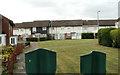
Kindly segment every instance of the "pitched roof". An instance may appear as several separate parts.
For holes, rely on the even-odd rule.
[[[116,21],[117,20],[99,20],[99,25],[102,26],[114,26]],[[83,25],[97,25],[97,23],[98,25],[97,20],[83,20]]]
[[[50,22],[49,20],[46,20],[42,21],[38,21],[28,22],[18,23],[17,22],[15,26],[18,28],[24,28],[37,27],[48,27]]]
[[[15,25],[13,21],[4,16],[0,14],[0,20],[3,21],[1,20],[8,21],[9,21],[10,25],[14,27]]]
[[[56,21],[51,21],[52,25],[52,26],[56,27],[61,26],[80,26],[84,23],[83,22],[82,20],[54,20]]]
[[[115,24],[116,20],[100,20],[99,23],[100,21],[100,26],[115,26]]]
[[[117,22],[120,21],[120,16],[117,20]]]
[[[89,25],[97,25],[97,20],[55,20],[51,21],[47,20],[42,20],[44,21],[37,21],[29,22],[17,23],[15,26],[18,28],[24,28],[37,27],[46,27],[51,26],[51,25],[55,27],[68,26],[76,26]],[[101,26],[115,26],[115,24],[116,20],[99,20],[100,27]]]

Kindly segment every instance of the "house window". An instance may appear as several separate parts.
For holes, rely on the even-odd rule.
[[[15,38],[11,38],[11,44],[15,44]]]
[[[54,30],[54,27],[52,27],[52,30]]]
[[[70,33],[68,33],[67,36],[70,36]]]
[[[19,32],[23,32],[24,31],[23,27],[22,29],[19,29]]]
[[[78,30],[81,30],[81,27],[78,27]]]
[[[12,27],[10,23],[9,24],[9,30],[12,30]]]
[[[61,30],[64,30],[64,27],[61,27]]]
[[[2,37],[0,37],[0,45],[2,42]]]
[[[47,28],[46,27],[42,27],[42,30],[47,30]]]
[[[33,27],[33,31],[35,34],[36,31],[36,27]]]
[[[71,27],[67,27],[68,30],[72,28]]]
[[[72,35],[73,36],[75,36],[74,32]]]
[[[9,23],[9,30],[11,30],[11,25]]]

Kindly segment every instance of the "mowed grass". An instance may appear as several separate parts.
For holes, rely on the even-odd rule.
[[[107,47],[96,44],[98,43],[98,40],[94,39],[82,39],[80,40],[64,40],[48,41],[40,42],[40,48],[48,48],[50,50],[57,52],[57,73],[80,73],[80,56],[90,53],[92,51],[97,51],[95,50],[106,53],[106,67],[107,73],[118,73],[118,49],[116,48]]]

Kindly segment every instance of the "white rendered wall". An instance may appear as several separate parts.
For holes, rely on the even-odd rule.
[[[6,46],[6,34],[0,34],[1,40],[0,46]]]
[[[24,29],[26,28],[20,28],[18,29],[13,29],[13,35],[23,35],[28,34],[26,35],[31,35],[31,31],[30,28]]]

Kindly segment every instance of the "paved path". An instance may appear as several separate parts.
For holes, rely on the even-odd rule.
[[[32,42],[30,47],[26,47],[24,50],[24,52],[17,56],[16,59],[16,63],[14,65],[15,68],[13,73],[15,73],[12,75],[27,75],[25,69],[25,52],[33,51],[34,50],[38,48],[39,48],[39,44],[36,42]]]
[[[31,42],[31,46],[25,49],[24,52],[29,52],[37,49],[40,48],[39,43],[37,42]]]

